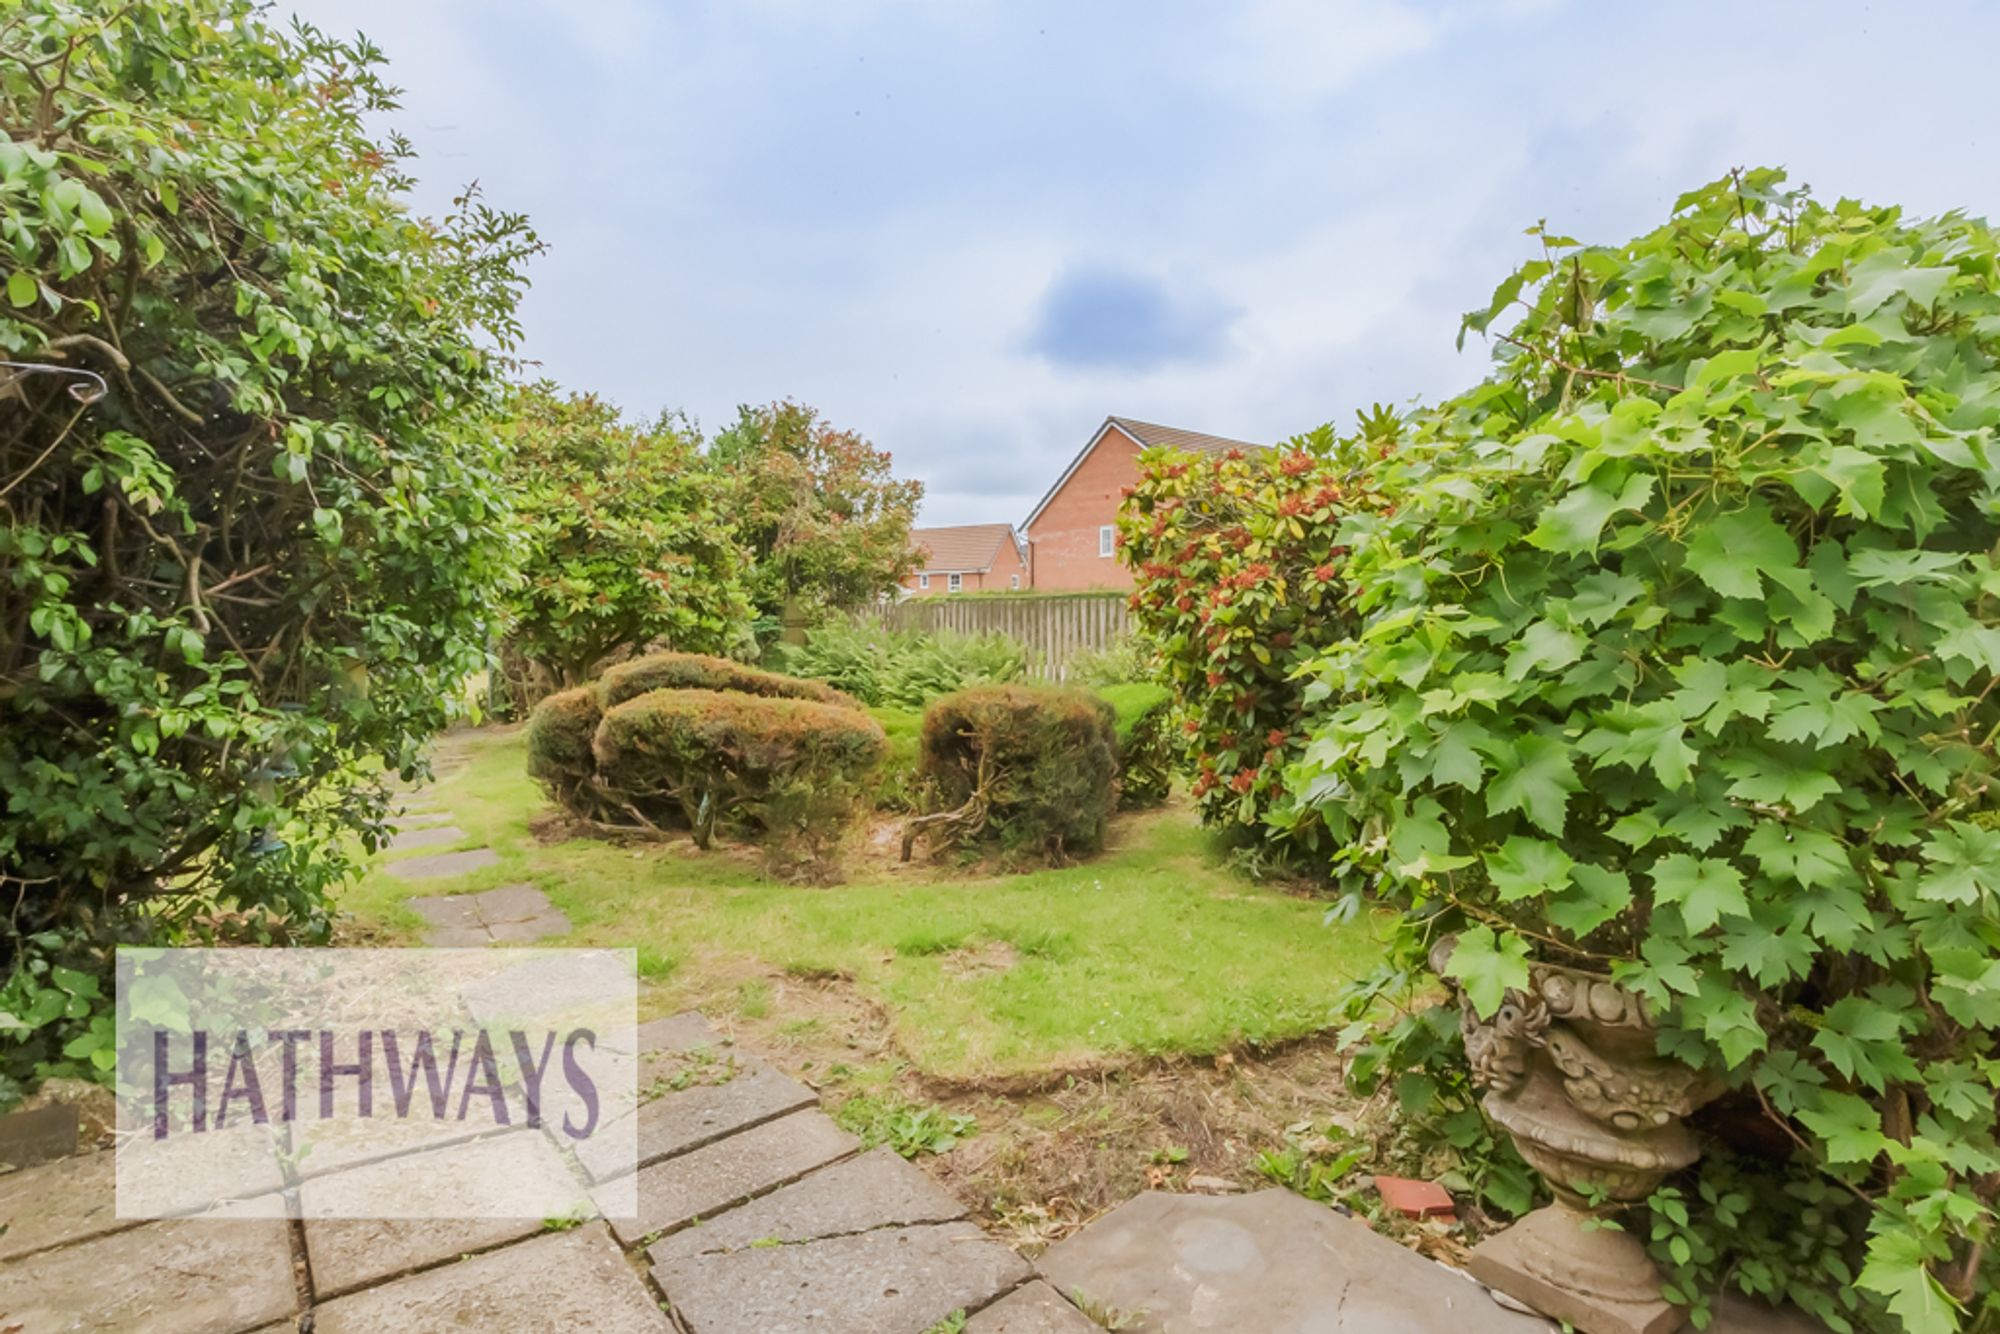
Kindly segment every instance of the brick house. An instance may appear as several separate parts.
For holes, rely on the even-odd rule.
[[[1011,523],[913,528],[910,541],[921,555],[917,570],[903,579],[901,586],[913,595],[926,596],[963,592],[1024,590],[1030,587],[1029,568]]]
[[[1115,557],[1113,537],[1123,489],[1139,481],[1138,456],[1145,447],[1166,446],[1203,453],[1266,448],[1253,443],[1109,416],[1021,526],[1028,549],[1032,586],[1039,591],[1131,588],[1132,576]]]

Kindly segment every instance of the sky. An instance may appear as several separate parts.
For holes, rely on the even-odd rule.
[[[743,404],[796,398],[893,453],[898,472],[926,483],[923,523],[1020,522],[1108,414],[1269,443],[1382,402],[1437,399],[1477,381],[1489,354],[1476,337],[1456,353],[1457,320],[1535,249],[1522,230],[1538,220],[1588,242],[1618,243],[1661,222],[1678,193],[1741,165],[1781,165],[1820,195],[2000,215],[1988,65],[2000,39],[2000,4],[1979,0],[1684,0],[1673,5],[1537,0],[293,0],[301,17],[384,48],[403,106],[386,121],[417,144],[415,207],[433,213],[475,178],[493,205],[526,212],[551,249],[532,266],[524,351],[546,376],[644,415],[680,408],[715,431]]]

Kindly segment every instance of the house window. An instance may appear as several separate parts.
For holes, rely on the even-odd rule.
[[[960,592],[962,587],[962,576],[957,573],[950,573],[948,577],[947,591],[953,593]]]
[[[1115,547],[1115,525],[1102,525],[1099,529],[1099,557],[1110,557],[1114,555]]]
[[[1020,575],[1017,573],[1010,575],[1010,588],[1016,590],[1020,589]]]
[[[921,573],[918,577],[918,588],[927,590],[930,586],[930,577],[928,573]]]

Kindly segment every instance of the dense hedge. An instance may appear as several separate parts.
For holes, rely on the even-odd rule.
[[[808,700],[759,697],[735,692],[665,689],[641,695],[607,709],[592,741],[597,784],[658,825],[689,828],[698,846],[707,847],[716,829],[729,829],[763,841],[773,860],[783,868],[803,866],[823,870],[872,795],[874,775],[887,747],[882,727],[861,711]]]
[[[1173,693],[1165,687],[1147,682],[1106,686],[1096,691],[1113,709],[1119,765],[1119,806],[1128,810],[1162,805],[1170,793],[1178,746],[1172,733]]]
[[[395,102],[373,48],[276,21],[250,0],[9,0],[0,23],[1,358],[41,369],[0,373],[0,884],[7,912],[0,954],[0,1107],[47,1075],[109,1074],[115,1061],[108,1001],[112,945],[264,923],[291,940],[324,935],[332,894],[384,830],[387,775],[415,776],[430,736],[449,720],[456,684],[483,667],[511,552],[500,446],[486,426],[518,328],[513,311],[536,240],[523,221],[465,196],[447,212],[420,220],[409,211],[409,146],[370,129]]]
[[[858,710],[862,705],[852,697],[821,682],[765,671],[726,659],[694,654],[658,653],[635,659],[607,670],[596,684],[599,701],[606,710],[645,693],[662,689],[688,689],[744,693],[771,698],[801,699]]]
[[[962,807],[976,794],[984,792],[984,832],[1008,851],[1031,853],[1057,861],[1099,849],[1114,804],[1117,767],[1113,706],[1086,691],[1065,688],[998,685],[976,687],[941,697],[924,713],[919,773],[931,787],[930,800],[938,811]]]

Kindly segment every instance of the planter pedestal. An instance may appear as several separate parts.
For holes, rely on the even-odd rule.
[[[1659,1274],[1639,1241],[1628,1232],[1585,1228],[1592,1217],[1559,1204],[1536,1211],[1473,1249],[1466,1269],[1479,1282],[1586,1334],[1675,1334],[1685,1325],[1685,1313],[1659,1296]]]
[[[1699,1072],[1655,1055],[1653,1024],[1640,998],[1598,976],[1536,963],[1527,992],[1510,992],[1495,1016],[1481,1023],[1467,1006],[1462,1019],[1474,1083],[1486,1091],[1481,1107],[1550,1186],[1556,1201],[1473,1249],[1468,1269],[1480,1282],[1586,1334],[1675,1334],[1686,1315],[1660,1296],[1660,1274],[1639,1239],[1616,1222],[1624,1207],[1644,1200],[1665,1177],[1696,1162],[1700,1147],[1681,1119],[1718,1092]],[[1441,972],[1454,942],[1446,940],[1432,957]]]

